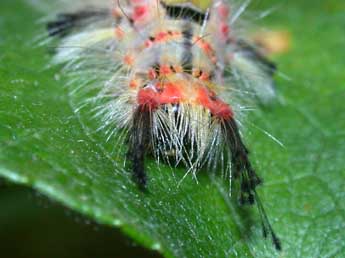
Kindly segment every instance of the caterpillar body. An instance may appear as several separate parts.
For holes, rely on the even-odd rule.
[[[270,235],[277,250],[281,250],[281,245],[269,222],[256,190],[261,181],[253,168],[249,159],[249,152],[242,139],[238,126],[243,100],[256,99],[265,103],[275,96],[273,78],[276,66],[236,32],[236,22],[248,1],[244,5],[237,6],[224,0],[185,1],[171,0],[118,0],[112,3],[104,1],[90,1],[69,12],[59,14],[55,20],[48,23],[47,26],[50,36],[61,38],[54,60],[55,63],[63,63],[71,75],[88,77],[87,81],[88,87],[99,89],[97,96],[88,101],[94,103],[97,116],[101,118],[104,127],[111,127],[110,133],[125,132],[127,146],[127,155],[134,178],[140,188],[146,189],[148,184],[145,161],[150,155],[174,165],[183,164],[188,172],[194,176],[203,168],[232,173],[234,179],[240,181],[240,192],[239,199],[241,204],[257,204],[262,220],[264,236]]]

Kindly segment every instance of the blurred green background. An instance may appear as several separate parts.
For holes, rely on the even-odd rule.
[[[156,252],[148,250],[139,246],[117,229],[111,227],[98,224],[71,210],[53,201],[33,190],[20,186],[12,184],[4,180],[0,179],[0,258],[94,258],[98,257],[101,258],[140,257],[147,258],[162,257]]]

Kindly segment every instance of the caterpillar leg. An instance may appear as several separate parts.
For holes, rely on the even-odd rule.
[[[225,133],[229,146],[231,154],[231,162],[235,172],[235,178],[240,178],[240,195],[239,200],[241,205],[247,204],[252,205],[256,202],[261,220],[263,235],[266,238],[269,234],[276,249],[281,251],[281,244],[279,239],[276,235],[270,223],[266,213],[259,197],[256,191],[257,186],[262,183],[262,181],[255,172],[249,160],[249,152],[245,146],[240,136],[238,127],[234,119],[230,118],[224,122],[224,129]]]
[[[133,117],[133,121],[129,136],[128,149],[127,156],[131,163],[133,175],[134,179],[138,185],[142,190],[146,190],[147,180],[147,176],[145,170],[145,157],[147,152],[150,147],[151,141],[152,113],[151,109],[144,105],[139,105],[135,111]]]

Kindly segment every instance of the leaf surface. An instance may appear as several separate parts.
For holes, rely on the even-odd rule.
[[[118,227],[147,247],[159,250],[167,257],[278,257],[269,240],[262,240],[258,216],[254,208],[239,208],[234,200],[228,198],[228,186],[223,179],[210,177],[205,173],[198,177],[198,184],[189,176],[177,187],[185,172],[182,167],[173,171],[163,164],[157,166],[152,160],[149,164],[149,194],[141,193],[132,181],[130,174],[122,168],[122,161],[115,157],[114,151],[122,147],[106,141],[101,132],[96,132],[97,125],[88,116],[87,112],[75,113],[74,100],[70,97],[63,74],[59,74],[59,68],[44,69],[50,61],[50,55],[45,47],[33,47],[34,38],[39,32],[44,33],[44,25],[35,23],[42,15],[31,8],[24,0],[1,0],[0,8],[0,175],[16,183],[27,185],[100,222]],[[258,172],[265,180],[264,187],[260,187],[259,192],[273,225],[283,244],[283,250],[279,257],[340,257],[344,253],[345,201],[345,117],[344,113],[345,83],[345,32],[345,4],[335,0],[327,1],[295,1],[284,2],[264,21],[269,28],[287,30],[291,34],[293,46],[289,53],[276,58],[282,72],[292,79],[278,78],[278,92],[282,99],[279,104],[261,109],[249,114],[245,139],[252,152],[251,158]],[[284,143],[284,149],[257,128],[262,128]],[[270,8],[276,1],[262,1],[260,8]]]

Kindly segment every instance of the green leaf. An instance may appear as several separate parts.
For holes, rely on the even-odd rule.
[[[59,68],[44,69],[51,57],[45,47],[32,48],[37,33],[44,33],[44,26],[35,22],[42,17],[22,0],[1,0],[0,8],[0,175],[16,183],[27,185],[100,222],[118,227],[147,247],[157,249],[167,257],[278,257],[269,240],[262,239],[258,216],[254,208],[240,208],[227,196],[228,187],[223,179],[210,177],[205,173],[200,175],[198,184],[189,176],[177,187],[184,174],[184,169],[172,170],[163,164],[158,167],[153,161],[149,163],[150,190],[148,194],[141,193],[132,181],[129,172],[124,171],[115,156],[113,142],[106,142],[101,132],[95,132],[96,122],[89,119],[87,112],[76,115],[74,101],[69,95],[63,75],[57,80]],[[310,2],[293,0],[279,5],[265,21],[267,27],[286,30],[292,35],[293,46],[289,53],[276,58],[282,72],[292,79],[278,78],[278,91],[283,100],[281,104],[254,112],[248,118],[255,126],[248,125],[245,136],[252,153],[251,158],[258,172],[265,180],[264,187],[258,189],[273,225],[283,244],[282,257],[341,257],[345,250],[344,234],[345,222],[345,162],[343,156],[345,152],[345,117],[344,112],[345,82],[345,32],[345,2],[336,0]],[[256,127],[264,129],[284,143],[285,148],[281,147]],[[277,1],[261,1],[260,9],[272,7]]]

